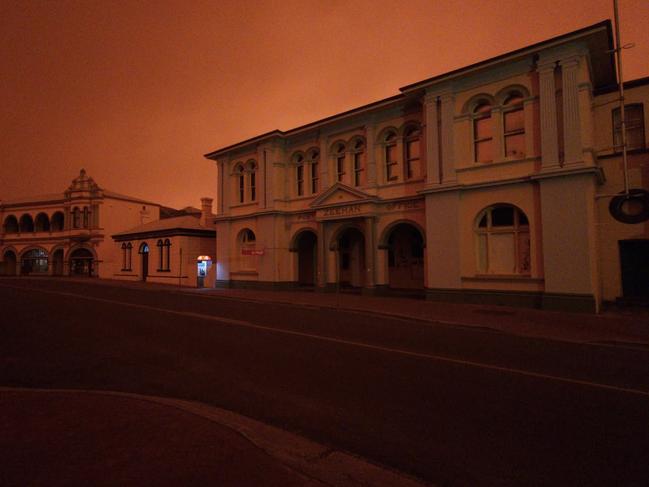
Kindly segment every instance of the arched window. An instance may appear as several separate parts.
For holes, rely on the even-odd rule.
[[[311,185],[311,194],[317,194],[319,187],[319,151],[316,149],[312,149],[309,154],[310,171]]]
[[[256,257],[257,253],[256,244],[256,237],[253,231],[249,229],[245,229],[240,232],[239,243],[241,250],[241,266],[242,270],[256,270]]]
[[[473,128],[474,150],[474,162],[492,162],[494,157],[493,150],[493,123],[491,114],[492,106],[487,102],[481,102],[473,109]]]
[[[239,164],[235,168],[234,172],[237,179],[238,187],[238,203],[244,203],[245,199],[245,178],[243,166]]]
[[[404,134],[404,150],[405,172],[405,179],[412,179],[422,176],[420,158],[420,137],[421,133],[419,128],[415,126],[407,128]]]
[[[337,181],[339,182],[343,182],[346,173],[345,164],[345,158],[346,156],[345,151],[346,149],[344,144],[340,143],[336,147],[335,153]]]
[[[525,156],[525,129],[523,103],[523,96],[516,92],[509,95],[505,100],[503,108],[503,128],[504,132],[503,136],[504,140],[505,157],[512,157],[521,158]]]
[[[25,214],[21,216],[20,221],[19,228],[21,233],[28,232],[34,232],[34,223],[32,218],[30,214]]]
[[[126,246],[126,263],[125,270],[131,271],[132,267],[132,244],[129,242]]]
[[[44,213],[39,213],[36,217],[34,224],[36,232],[50,232],[50,221],[48,216]]]
[[[62,212],[58,211],[53,214],[51,220],[51,230],[54,231],[60,231],[64,230],[64,216]]]
[[[127,250],[126,243],[122,243],[121,247],[122,255],[122,271],[128,270],[127,269]]]
[[[169,239],[165,239],[163,246],[165,250],[165,259],[163,265],[164,263],[164,270],[169,271],[170,269],[170,246],[171,244]]]
[[[86,206],[84,206],[83,211],[83,228],[89,228],[89,208]]]
[[[158,271],[163,271],[164,249],[162,240],[158,240],[156,244],[156,246],[158,250]]]
[[[5,234],[6,233],[18,233],[19,231],[19,224],[17,219],[14,215],[10,215],[6,217],[3,225]]]
[[[81,213],[79,208],[78,207],[74,207],[73,212],[73,228],[77,229],[80,228],[81,224]]]
[[[353,171],[353,185],[357,187],[363,185],[365,181],[363,176],[365,167],[364,157],[365,145],[364,141],[362,139],[358,139],[353,142],[352,149]]]
[[[397,157],[397,137],[396,132],[390,131],[386,133],[383,141],[384,143],[384,153],[385,173],[387,181],[394,181],[398,180],[398,173],[397,168],[398,164]]]
[[[516,274],[529,275],[531,271],[530,242],[530,230],[527,216],[519,209],[510,205],[495,205],[485,210],[479,215],[476,228],[477,248],[477,262],[478,272],[484,274],[492,274],[509,275]]]
[[[296,175],[296,188],[297,196],[304,196],[304,158],[302,154],[298,154],[295,158],[295,162],[296,166],[295,165]]]
[[[256,177],[257,165],[255,161],[249,161],[246,165],[246,172],[248,173],[249,187],[249,191],[250,201],[256,201]]]

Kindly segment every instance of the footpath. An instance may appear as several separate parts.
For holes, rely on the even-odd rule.
[[[132,486],[149,485],[316,486],[415,486],[424,484],[412,478],[299,436],[231,412],[195,402],[106,391],[50,390],[0,388],[0,485],[109,485]],[[343,293],[330,294],[300,291],[270,291],[227,289],[179,289],[171,286],[95,279],[91,284],[149,289],[154,291],[188,293],[207,298],[276,303],[313,308],[333,308],[352,312],[376,314],[409,321],[426,322],[433,326],[473,327],[529,337],[649,350],[649,310],[610,309],[598,315],[563,313],[520,308],[441,303],[405,298],[382,298]]]

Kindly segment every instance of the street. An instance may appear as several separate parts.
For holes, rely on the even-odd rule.
[[[231,410],[356,454],[439,485],[648,485],[649,471],[649,350],[570,343],[521,337],[478,329],[425,324],[344,311],[241,301],[161,289],[143,289],[59,280],[0,279],[0,386],[111,390],[195,400]]]

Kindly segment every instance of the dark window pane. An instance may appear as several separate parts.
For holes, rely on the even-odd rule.
[[[514,207],[497,207],[492,210],[492,226],[514,226]]]

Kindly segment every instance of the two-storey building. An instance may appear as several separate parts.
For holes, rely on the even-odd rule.
[[[632,224],[615,221],[609,212],[610,195],[623,190],[619,146],[619,105],[616,101],[616,77],[610,21],[592,26],[401,88],[398,95],[287,131],[276,130],[206,154],[218,167],[216,286],[313,286],[320,289],[355,287],[370,292],[415,289],[433,299],[514,304],[563,309],[595,310],[600,302],[622,296],[623,274],[620,263],[620,240],[633,240],[645,249],[649,236],[647,222]],[[628,106],[633,154],[630,170],[633,188],[647,188],[646,121],[642,106],[649,98],[645,79],[629,85]]]
[[[122,230],[153,220],[158,220],[160,216],[160,205],[100,188],[82,168],[79,175],[63,193],[53,194],[0,201],[0,275],[67,275],[112,277],[113,267],[119,265],[121,257],[109,236]]]

